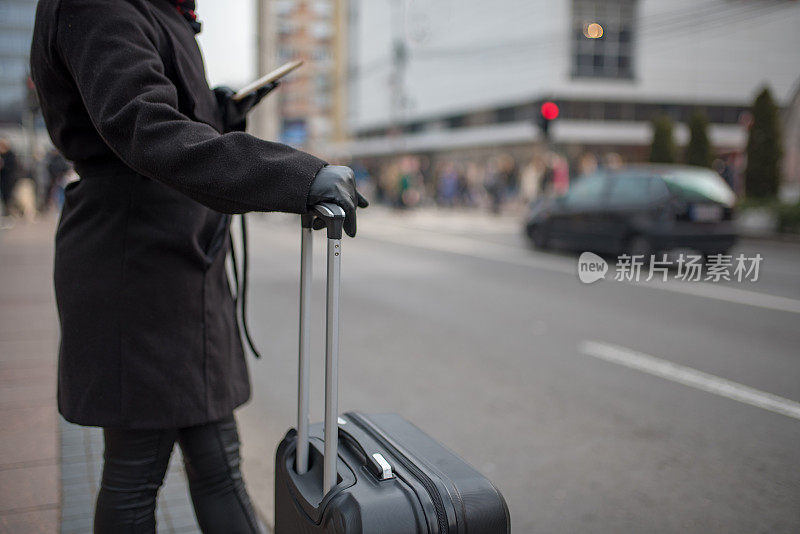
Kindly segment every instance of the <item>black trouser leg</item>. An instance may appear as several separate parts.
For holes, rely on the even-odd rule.
[[[235,418],[230,417],[211,424],[179,429],[177,438],[183,453],[186,471],[196,516],[201,529],[206,534],[251,534],[258,533],[259,529],[252,504],[246,491],[240,470],[239,440]]]
[[[105,446],[103,471],[101,485],[96,504],[94,530],[96,534],[143,534],[156,532],[155,511],[157,492],[163,481],[177,433],[172,430],[134,430],[105,428],[104,432]]]

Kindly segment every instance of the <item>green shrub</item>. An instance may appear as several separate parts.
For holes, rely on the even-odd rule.
[[[712,147],[707,133],[708,125],[708,121],[705,115],[701,112],[697,112],[692,115],[689,125],[690,133],[690,139],[685,151],[685,162],[690,165],[694,165],[704,167],[711,167],[712,163]]]
[[[655,163],[673,163],[677,160],[675,156],[676,152],[673,137],[673,124],[671,119],[667,116],[659,116],[654,119],[652,123],[653,131],[653,136],[649,161]]]
[[[766,87],[756,98],[752,107],[753,121],[749,134],[747,146],[747,166],[745,172],[745,189],[747,197],[756,198],[773,198],[777,196],[780,179],[780,161],[782,152],[777,108],[769,91]]]
[[[778,232],[785,233],[800,234],[800,203],[794,204],[780,204],[776,206],[776,212],[778,223]]]

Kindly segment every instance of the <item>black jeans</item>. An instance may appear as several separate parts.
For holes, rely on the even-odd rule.
[[[204,534],[250,534],[260,532],[253,508],[243,482],[240,470],[239,441],[235,419],[231,416],[220,421],[203,425],[179,429],[155,430],[104,429],[105,448],[102,481],[96,504],[94,528],[96,534],[135,534],[156,532],[155,513],[157,491],[162,484],[174,444],[177,440],[181,448],[196,518]]]

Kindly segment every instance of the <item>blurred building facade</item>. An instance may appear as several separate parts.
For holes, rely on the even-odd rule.
[[[273,32],[272,39],[264,38],[264,46],[273,50],[262,50],[262,57],[274,57],[271,67],[261,66],[259,70],[265,73],[279,65],[295,59],[303,59],[305,64],[283,82],[283,87],[277,94],[276,114],[277,118],[276,133],[279,141],[312,151],[328,141],[333,134],[334,101],[335,57],[337,29],[337,0],[262,0],[263,11],[268,11],[269,25],[261,30]]]
[[[627,159],[645,159],[651,138],[650,119],[665,113],[677,121],[676,140],[680,146],[688,140],[687,120],[698,109],[709,117],[711,141],[719,152],[740,150],[747,141],[743,117],[758,89],[768,84],[781,107],[789,105],[800,62],[800,2],[786,0],[752,1],[738,0],[495,0],[441,0],[434,2],[407,0],[350,0],[348,9],[349,39],[347,124],[351,140],[334,148],[358,158],[412,152],[478,150],[484,147],[529,147],[543,136],[536,124],[541,103],[550,99],[558,104],[561,116],[550,127],[551,141],[569,153],[588,150],[621,152]]]
[[[0,123],[21,123],[26,107],[26,83],[29,73],[29,57],[30,43],[36,8],[36,0],[1,0],[0,5]]]

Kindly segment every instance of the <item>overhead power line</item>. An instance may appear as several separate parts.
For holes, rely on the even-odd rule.
[[[785,0],[774,2],[770,6],[739,0],[739,10],[717,4],[713,10],[705,9],[685,12],[681,19],[676,18],[678,12],[674,12],[672,17],[663,19],[654,15],[637,19],[635,32],[641,35],[647,30],[647,25],[656,23],[666,31],[655,33],[652,27],[647,35],[648,43],[665,39],[671,40],[691,35],[693,39],[703,40],[705,36],[697,30],[711,30],[751,19],[753,14],[765,16],[790,6],[796,8],[798,3]],[[486,54],[494,52],[504,52],[543,47],[564,36],[564,30],[537,35],[533,37],[494,43],[468,46],[457,46],[446,48],[411,48],[411,58],[418,60],[429,60]],[[561,50],[556,56],[569,54],[570,50]],[[566,31],[572,31],[571,25]]]

